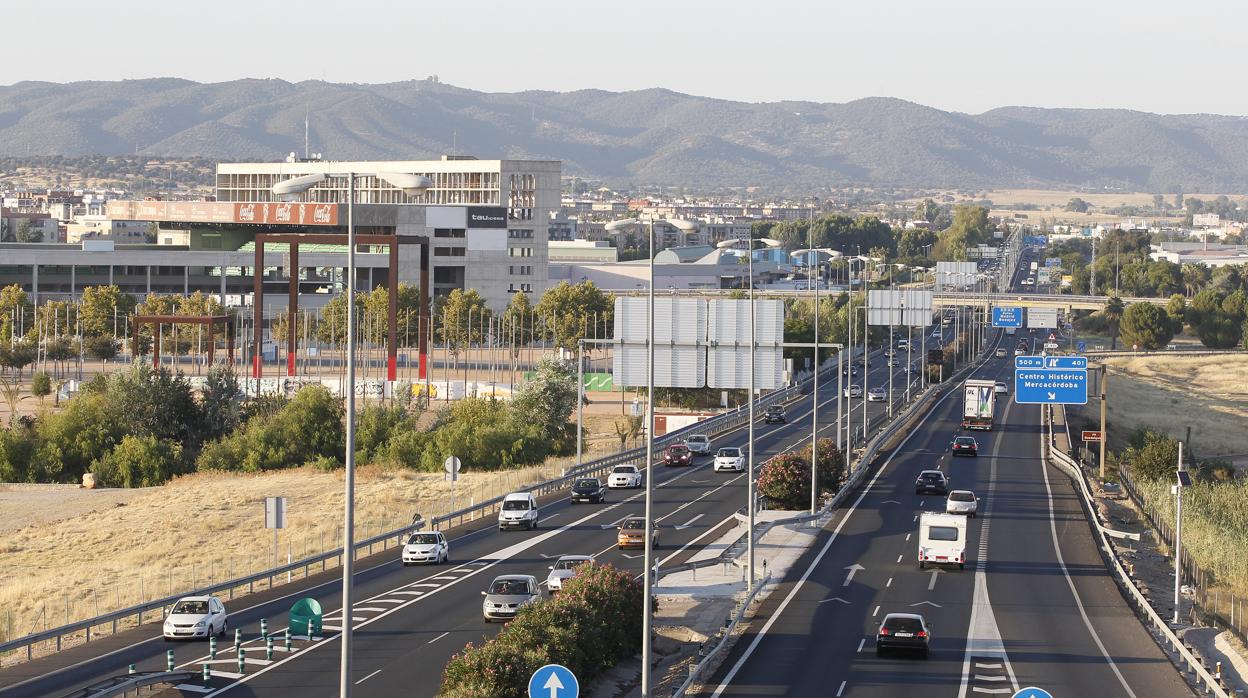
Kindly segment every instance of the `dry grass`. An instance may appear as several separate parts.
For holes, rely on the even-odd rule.
[[[1236,461],[1243,461],[1248,452],[1248,359],[1247,355],[1193,356],[1152,355],[1107,359],[1110,370],[1108,416],[1111,427],[1111,448],[1120,449],[1133,431],[1145,427],[1182,439],[1190,425],[1192,448],[1202,457],[1234,455]],[[1094,400],[1081,410],[1084,418],[1098,419]]]
[[[287,497],[288,528],[281,532],[279,556],[283,562],[288,548],[296,559],[337,547],[343,501],[343,474],[300,469],[255,475],[201,473],[179,478],[166,486],[129,491],[64,489],[60,486],[9,488],[2,492],[5,511],[0,586],[0,639],[15,637],[222,580],[238,577],[272,566],[272,532],[264,530],[263,497],[277,495]],[[454,488],[438,474],[364,467],[357,475],[357,539],[406,525],[417,511],[427,518],[558,475],[575,460],[566,457],[537,468],[497,473],[465,473]],[[48,503],[64,499],[65,506]]]

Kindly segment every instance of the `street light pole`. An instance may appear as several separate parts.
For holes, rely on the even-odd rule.
[[[339,695],[343,698],[349,698],[353,684],[351,668],[353,637],[352,629],[353,605],[353,573],[355,434],[355,345],[356,309],[354,304],[356,276],[355,255],[355,229],[353,215],[355,192],[355,173],[348,173],[347,219],[347,271],[348,283],[346,291],[347,317],[347,377],[344,497],[344,538],[342,559],[342,618]]]
[[[755,584],[755,551],[754,538],[755,516],[755,477],[754,473],[755,429],[755,383],[756,345],[754,291],[754,279],[752,267],[753,253],[753,239],[751,238],[747,249],[749,284],[748,300],[750,320],[750,356],[748,410],[747,493],[747,513],[748,581],[747,590],[752,592]]]
[[[647,386],[645,474],[644,479],[645,490],[644,499],[645,532],[643,570],[643,619],[641,696],[647,698],[651,695],[651,669],[652,619],[651,606],[653,579],[652,567],[653,547],[653,534],[652,505],[653,483],[652,473],[653,457],[654,404],[655,309],[654,296],[655,287],[654,266],[655,247],[654,240],[654,222],[649,222],[649,258],[647,359]]]

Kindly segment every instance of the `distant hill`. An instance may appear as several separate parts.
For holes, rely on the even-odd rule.
[[[371,85],[248,79],[206,85],[176,78],[62,84],[25,82],[0,87],[0,156],[130,154],[272,160],[303,149],[305,111],[310,115],[311,149],[333,159],[422,159],[456,151],[486,157],[562,159],[565,174],[625,182],[703,187],[757,185],[807,188],[852,184],[921,187],[1115,187],[1150,192],[1248,190],[1248,119],[1209,115],[1160,115],[1123,110],[1001,108],[977,115],[947,112],[896,99],[872,98],[841,104],[794,102],[753,104],[686,95],[661,89],[616,93],[603,91],[484,93],[426,80]]]

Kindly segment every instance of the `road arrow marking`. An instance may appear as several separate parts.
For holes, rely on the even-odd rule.
[[[703,514],[698,514],[684,524],[673,526],[677,530],[683,530],[689,527],[699,519],[702,518]]]
[[[911,607],[915,607],[923,605],[929,605],[936,608],[941,608],[942,606],[938,604],[925,600],[911,605]]]
[[[864,567],[855,563],[855,564],[846,567],[843,569],[849,570],[848,574],[842,586],[848,586],[857,572],[865,569]]]
[[[843,604],[849,605],[850,602],[839,597],[833,597],[819,602],[820,604],[824,603],[833,602],[839,602]]]
[[[881,503],[884,504],[900,504],[901,502],[897,500],[885,500]]]
[[[631,516],[627,515],[610,524],[601,524],[600,527],[603,530],[607,530],[613,528],[617,528],[624,521]]]
[[[643,557],[645,555],[643,554],[628,554],[626,553],[622,556],[628,559],[635,559],[639,557]]]
[[[936,583],[937,576],[941,570],[936,569],[932,569],[930,580],[928,586],[928,590],[933,590]]]

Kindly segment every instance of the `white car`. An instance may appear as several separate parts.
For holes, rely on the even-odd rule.
[[[438,531],[418,532],[412,534],[403,547],[401,557],[403,566],[419,563],[441,564],[449,561],[449,545],[443,533]]]
[[[684,444],[691,452],[697,455],[708,455],[711,451],[711,442],[708,436],[701,434],[694,434],[686,438]]]
[[[1009,390],[1007,384],[1003,382],[994,382],[994,393],[999,394],[1008,394]]]
[[[862,389],[860,385],[854,384],[845,387],[843,391],[845,397],[853,398],[862,396]]]
[[[575,575],[578,568],[593,561],[592,556],[584,555],[565,555],[558,558],[554,565],[549,567],[550,572],[545,583],[548,590],[553,593],[561,590],[563,582]]]
[[[976,517],[978,504],[978,499],[972,491],[966,490],[952,490],[947,497],[946,509],[946,513],[951,514],[961,514],[966,515],[972,518]]]
[[[537,529],[539,521],[539,512],[535,497],[531,492],[516,492],[505,496],[498,514],[498,526],[500,531],[510,528],[518,528]]]
[[[714,461],[713,468],[713,472],[730,471],[741,472],[745,470],[746,464],[746,458],[743,449],[736,447],[719,448]]]
[[[215,596],[188,596],[177,601],[164,621],[162,633],[165,639],[178,639],[207,638],[214,635],[224,637],[228,628],[228,616],[220,599]]]
[[[884,388],[876,387],[868,390],[867,397],[868,402],[883,401],[887,400],[887,392]]]
[[[608,487],[613,489],[626,488],[639,488],[643,486],[644,482],[644,475],[636,465],[619,465],[614,468],[608,478]]]

